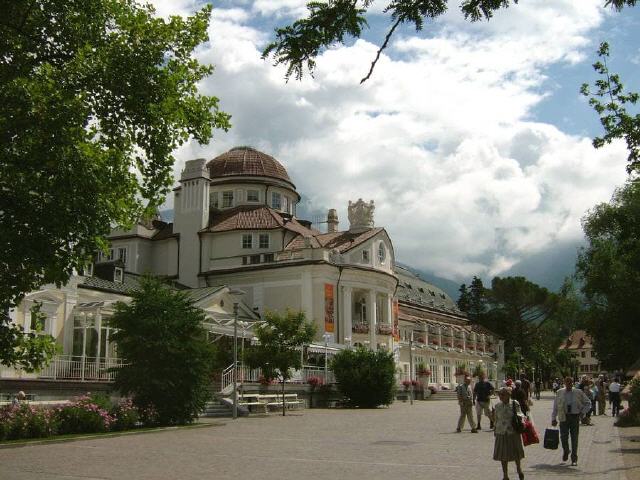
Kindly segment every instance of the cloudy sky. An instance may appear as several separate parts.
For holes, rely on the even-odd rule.
[[[319,57],[314,78],[285,82],[284,70],[260,59],[260,52],[271,39],[274,27],[286,25],[305,12],[305,0],[231,0],[215,2],[209,43],[198,51],[199,60],[216,65],[214,74],[201,85],[202,92],[219,96],[222,108],[232,115],[233,128],[227,133],[218,133],[208,146],[189,144],[177,152],[176,175],[188,158],[212,158],[236,145],[249,145],[270,154],[283,163],[306,202],[302,211],[309,215],[336,207],[343,228],[348,228],[346,207],[349,200],[375,200],[375,225],[385,227],[393,240],[397,260],[455,281],[466,282],[475,274],[489,280],[493,275],[524,274],[555,289],[557,285],[546,277],[560,278],[571,271],[576,249],[582,240],[580,219],[592,205],[609,199],[615,186],[624,183],[626,153],[621,143],[596,151],[591,147],[591,137],[600,133],[597,117],[578,92],[581,82],[596,79],[591,68],[599,42],[607,39],[611,43],[613,68],[632,86],[640,63],[640,7],[617,13],[603,8],[604,0],[528,0],[499,13],[490,22],[466,23],[453,1],[449,12],[417,33],[409,28],[399,31],[368,82],[359,85],[390,23],[382,14],[374,15],[363,39],[330,49]],[[198,8],[198,1],[155,1],[159,15],[186,14]],[[373,4],[379,9],[386,3],[379,0]]]

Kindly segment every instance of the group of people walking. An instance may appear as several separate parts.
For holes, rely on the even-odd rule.
[[[529,417],[532,400],[531,384],[523,374],[516,382],[507,379],[504,386],[494,392],[494,387],[483,375],[475,385],[471,388],[471,377],[467,376],[456,390],[460,411],[456,432],[461,432],[467,419],[473,434],[482,429],[482,416],[486,416],[489,421],[489,428],[494,430],[495,439],[493,456],[494,460],[501,462],[504,479],[508,480],[508,462],[515,462],[519,480],[525,479],[520,463],[524,455],[521,433],[514,430],[514,414],[525,419]],[[596,414],[595,405],[598,405],[597,413],[604,415],[607,392],[612,404],[612,414],[615,415],[619,410],[620,383],[617,379],[610,383],[601,375],[592,385],[586,376],[576,387],[571,377],[566,377],[563,382],[563,387],[554,388],[555,396],[551,418],[552,427],[559,426],[559,433],[562,450],[562,459],[565,463],[571,457],[571,466],[576,466],[578,461],[578,441],[580,424],[586,420],[590,425],[589,414]],[[540,384],[535,382],[534,398],[540,399]],[[496,392],[499,400],[492,408],[490,398]],[[473,418],[473,406],[477,416]]]

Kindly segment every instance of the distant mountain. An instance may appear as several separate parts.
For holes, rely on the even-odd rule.
[[[455,303],[460,295],[458,290],[461,284],[451,280],[440,277],[430,272],[412,267],[406,264],[399,262],[395,262],[399,265],[418,275],[423,280],[434,285],[442,290],[452,298]]]

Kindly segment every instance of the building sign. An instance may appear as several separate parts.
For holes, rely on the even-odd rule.
[[[325,308],[324,307],[325,314],[325,332],[333,333],[334,331],[335,318],[334,315],[334,284],[324,284]]]
[[[396,298],[393,302],[393,336],[396,341],[400,341],[399,322],[399,304],[397,299]]]

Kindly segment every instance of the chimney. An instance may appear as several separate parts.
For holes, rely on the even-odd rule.
[[[337,214],[336,209],[329,209],[327,217],[327,232],[329,233],[333,233],[338,231],[337,228],[339,223]]]

